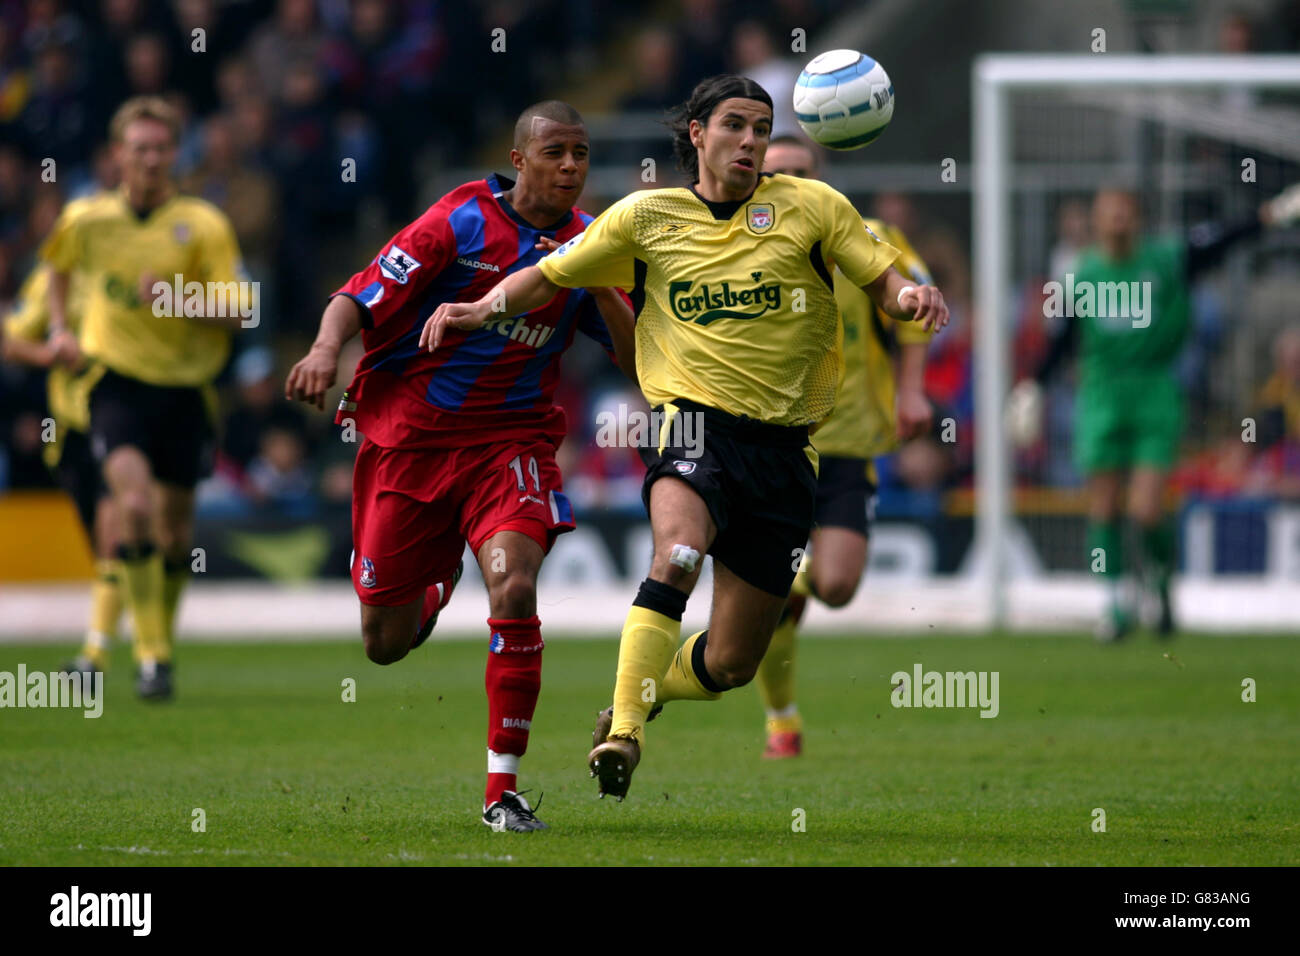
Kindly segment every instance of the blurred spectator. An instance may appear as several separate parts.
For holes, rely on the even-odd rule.
[[[1285,328],[1277,335],[1274,346],[1274,371],[1258,393],[1256,401],[1259,410],[1256,416],[1258,427],[1257,441],[1261,448],[1269,448],[1280,443],[1294,443],[1300,446],[1300,325],[1293,325]]]
[[[631,89],[618,101],[617,112],[645,111],[649,112],[665,110],[684,100],[690,92],[689,88],[683,88],[679,78],[678,44],[672,33],[663,27],[654,26],[643,29],[637,36],[633,49]]]
[[[35,67],[32,93],[19,119],[23,140],[30,155],[54,159],[62,176],[75,175],[87,162],[92,147],[99,137],[99,130],[94,128],[84,77],[78,65],[72,40],[61,31],[42,35],[33,54]]]
[[[1071,269],[1081,253],[1091,243],[1091,218],[1087,201],[1077,198],[1069,198],[1062,202],[1057,212],[1057,237],[1050,253],[1047,274],[1049,279],[1059,280]]]
[[[306,447],[301,434],[289,429],[273,426],[266,429],[260,437],[257,456],[250,462],[247,471],[247,483],[252,500],[258,504],[270,504],[282,509],[306,508],[314,501],[312,474],[307,465]]]
[[[275,373],[272,354],[261,347],[245,350],[234,362],[235,393],[223,427],[221,453],[226,462],[242,478],[261,450],[265,433],[270,430],[292,433],[305,441],[306,432],[305,415],[301,407],[286,400],[283,395],[282,383]]]
[[[577,442],[565,442],[571,456],[565,470],[566,492],[577,508],[603,508],[640,512],[643,506],[640,494],[646,470],[634,442],[638,437],[628,425],[637,421],[648,421],[649,408],[639,391],[627,385],[593,395],[587,413],[581,416],[582,427],[575,428],[573,408],[566,408],[570,421],[570,431]],[[643,444],[650,438],[643,428],[640,438]]]
[[[135,36],[129,40],[125,50],[125,67],[127,83],[126,96],[145,95],[163,95],[170,91],[170,53],[161,35],[149,33]]]
[[[12,23],[0,16],[0,124],[10,124],[21,114],[31,90],[32,76],[26,65],[17,54],[17,39]]]
[[[309,69],[316,69],[321,63],[326,37],[317,20],[315,0],[279,0],[274,18],[255,31],[248,46],[252,65],[262,89],[269,95],[277,99],[285,94],[284,86],[290,67],[305,63]]]
[[[347,33],[331,38],[324,48],[323,58],[340,106],[350,113],[347,129],[356,145],[344,153],[358,160],[358,181],[379,183],[389,219],[406,218],[416,188],[409,158],[427,133],[410,119],[432,112],[433,78],[440,59],[435,25],[424,12],[402,18],[399,7],[382,0],[353,0]],[[368,160],[373,156],[379,157],[378,170]]]
[[[682,0],[679,36],[680,57],[679,62],[679,85],[689,91],[703,78],[727,71],[726,52],[728,48],[725,11],[721,0]]]
[[[275,178],[241,159],[233,120],[225,114],[217,114],[204,123],[202,141],[202,158],[198,166],[182,182],[182,190],[215,203],[228,215],[235,230],[241,252],[249,270],[256,278],[268,272],[274,259],[278,225],[279,192]]]
[[[732,34],[731,71],[754,79],[769,94],[773,102],[773,117],[772,136],[785,134],[802,135],[793,110],[793,94],[800,67],[779,57],[766,26],[755,20],[745,20],[736,26]]]

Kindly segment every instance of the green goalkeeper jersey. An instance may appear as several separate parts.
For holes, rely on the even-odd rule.
[[[1083,252],[1073,270],[1073,303],[1080,334],[1080,377],[1082,387],[1094,393],[1141,383],[1160,373],[1169,374],[1188,336],[1190,321],[1184,243],[1176,239],[1140,239],[1128,260],[1111,262],[1095,246]]]

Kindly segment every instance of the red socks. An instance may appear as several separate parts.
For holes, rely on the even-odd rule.
[[[488,619],[491,636],[485,679],[489,704],[488,753],[488,777],[484,803],[485,807],[498,800],[504,791],[515,791],[519,758],[525,753],[531,724],[540,690],[543,641],[541,637],[539,618],[533,616],[526,619]]]

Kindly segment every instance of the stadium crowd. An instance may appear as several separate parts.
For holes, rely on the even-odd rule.
[[[264,321],[243,336],[221,381],[225,427],[215,473],[199,491],[207,514],[241,513],[266,505],[301,513],[348,498],[352,447],[336,440],[332,424],[285,403],[281,389],[289,358],[311,337],[325,299],[391,229],[419,212],[426,198],[425,181],[442,168],[474,165],[483,142],[499,138],[519,109],[544,95],[567,95],[550,78],[562,74],[571,85],[596,75],[615,49],[626,54],[626,90],[605,104],[607,113],[652,115],[681,100],[697,77],[725,70],[743,71],[766,85],[778,106],[774,133],[788,132],[791,73],[777,46],[797,26],[813,32],[853,5],[837,0],[681,0],[676,17],[643,24],[635,7],[586,0],[460,4],[373,0],[34,0],[0,3],[0,311],[7,312],[64,202],[116,184],[106,137],[108,116],[128,96],[151,92],[169,98],[186,117],[179,172],[183,189],[220,205],[234,225],[249,276],[261,284]],[[1278,331],[1274,372],[1249,408],[1234,409],[1212,430],[1226,441],[1188,460],[1175,476],[1182,490],[1295,495],[1300,445],[1300,326]],[[969,251],[959,232],[904,195],[879,194],[863,209],[900,226],[926,261],[952,307],[952,323],[931,349],[925,379],[938,424],[951,417],[960,435],[973,436]],[[639,511],[640,463],[630,449],[595,446],[597,413],[642,400],[598,353],[574,349],[557,397],[569,412],[570,437],[560,457],[575,505]],[[881,464],[882,513],[936,514],[945,489],[971,482],[974,441],[944,442],[936,435],[913,442]],[[51,486],[40,456],[44,395],[41,373],[6,364],[0,367],[0,488]],[[1063,442],[1030,454],[1026,474],[1049,483],[1075,483]],[[652,126],[645,142],[630,141],[609,163],[656,155],[668,169],[667,136]],[[1018,361],[1030,362],[1045,336],[1033,322],[1020,322]],[[1086,242],[1085,227],[1062,206],[1060,250]],[[1226,427],[1246,413],[1259,417],[1258,441],[1247,448]],[[1225,329],[1200,322],[1197,343],[1206,350]],[[488,41],[502,27],[510,55],[499,56]],[[593,194],[582,206],[598,213],[604,202]],[[492,84],[467,84],[466,79],[491,73]],[[355,178],[339,172],[346,159],[355,161]]]

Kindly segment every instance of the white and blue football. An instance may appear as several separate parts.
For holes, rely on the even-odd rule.
[[[807,135],[817,143],[830,149],[849,150],[860,148],[872,142],[886,129],[892,118],[894,107],[894,91],[892,83],[884,68],[872,58],[854,50],[841,49],[822,53],[810,61],[799,76],[794,89],[793,104],[798,122]]]

